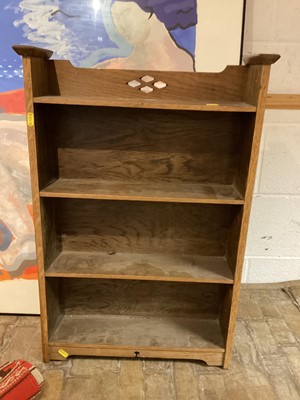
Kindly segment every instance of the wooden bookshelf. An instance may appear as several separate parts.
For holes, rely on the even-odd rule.
[[[31,175],[38,264],[44,361],[60,360],[73,355],[90,356],[142,357],[203,360],[209,365],[228,367],[230,363],[248,224],[271,64],[279,56],[265,55],[248,59],[246,66],[228,66],[222,73],[197,73],[84,69],[73,67],[69,61],[50,60],[52,51],[25,46],[13,46],[23,59]]]

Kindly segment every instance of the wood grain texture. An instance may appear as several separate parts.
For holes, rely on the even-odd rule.
[[[229,284],[233,283],[233,277],[230,269],[224,257],[210,257],[192,256],[141,254],[126,253],[116,254],[81,252],[63,252],[46,268],[45,275],[49,277],[64,277],[99,278],[130,279],[166,281],[195,282],[225,283]]]
[[[64,179],[62,178],[54,181],[39,192],[41,197],[67,198],[90,199],[114,200],[145,201],[187,203],[226,204],[243,204],[244,202],[241,195],[233,185],[210,184],[184,183],[179,184],[173,183],[132,183],[95,180],[96,179]]]
[[[275,94],[269,93],[267,94],[266,103],[266,109],[276,109],[295,110],[300,110],[300,94]]]
[[[188,99],[190,103],[197,103],[200,101],[207,103],[234,102],[242,102],[246,76],[248,72],[247,67],[240,66],[238,67],[230,66],[220,73],[169,72],[155,71],[145,71],[77,68],[73,67],[70,62],[58,60],[50,60],[48,61],[51,72],[51,82],[49,94],[53,96],[57,95],[71,97],[75,96],[82,99],[89,97],[106,99],[106,104],[113,103],[121,98],[123,102],[136,99],[136,105],[152,99],[153,105],[158,101],[164,99],[171,102],[176,108],[176,101],[178,107]],[[154,81],[162,81],[167,84],[166,88],[159,90],[155,90],[149,94],[144,93],[127,85],[128,82],[139,79],[147,74],[154,77]]]
[[[226,349],[224,363],[224,368],[228,368],[230,362],[233,344],[234,332],[236,321],[238,303],[241,284],[242,270],[243,266],[247,235],[251,209],[255,178],[263,123],[265,108],[266,98],[268,87],[270,72],[270,66],[266,65],[261,66],[260,89],[257,104],[257,111],[254,129],[249,166],[245,197],[245,202],[243,209],[240,232],[240,236],[236,244],[237,248],[236,253],[236,265],[231,307],[226,346]]]
[[[61,320],[62,316],[60,301],[59,296],[59,281],[52,279],[46,279],[46,290],[47,312],[48,335],[47,341],[51,334],[54,330],[56,324]]]
[[[44,242],[42,226],[43,221],[42,220],[39,195],[39,179],[37,167],[37,143],[36,139],[35,126],[27,126],[30,167],[32,198],[36,246],[36,252],[38,268],[39,284],[39,296],[41,312],[41,325],[43,358],[45,362],[49,361],[48,336],[47,305],[45,288],[44,265]],[[25,57],[23,59],[24,83],[25,91],[26,113],[33,113],[33,77],[35,74],[36,68],[36,64],[32,63],[32,59]],[[43,83],[43,79],[41,79],[41,86]],[[39,73],[36,75],[40,76]]]
[[[239,158],[240,156],[239,163],[239,170],[235,177],[235,185],[244,197],[247,189],[247,183],[249,172],[249,168],[250,162],[253,143],[254,133],[256,119],[253,115],[252,117],[243,119],[243,139],[240,147]]]
[[[59,286],[60,307],[62,314],[58,318],[54,328],[50,333],[50,346],[71,350],[69,354],[121,356],[130,357],[156,357],[202,359],[206,360],[200,352],[224,352],[224,341],[220,329],[218,318],[220,304],[224,295],[224,285],[164,282],[125,281],[111,280],[47,278],[48,283]],[[57,359],[57,355],[51,353],[51,358]]]
[[[261,87],[260,86],[262,70],[261,71],[261,66],[257,65],[252,65],[248,67],[249,69],[247,77],[247,82],[245,87],[244,98],[247,102],[256,106],[257,106],[258,101]]]
[[[220,284],[190,283],[146,281],[133,281],[112,279],[110,280],[67,278],[47,278],[47,280],[59,280],[59,287],[60,305],[62,313],[72,315],[83,315],[87,314],[92,315],[131,315],[144,317],[148,316],[161,317],[171,317],[215,319],[219,316],[220,305],[223,299],[226,285]]]
[[[150,98],[144,98],[140,95],[133,99],[118,99],[98,96],[96,97],[68,96],[50,96],[34,97],[34,103],[39,104],[50,104],[73,105],[98,106],[135,108],[175,110],[207,111],[218,112],[241,112],[252,113],[256,111],[256,107],[241,101],[221,101],[215,103],[209,98],[203,101],[194,99],[195,100],[189,99],[183,100],[178,104],[178,100],[174,100],[161,98],[159,100]]]
[[[224,256],[225,252],[227,235],[231,224],[241,206],[169,203],[101,201],[93,200],[63,199],[44,199],[50,203],[54,201],[56,206],[57,232],[61,239],[62,249],[68,251],[88,251],[143,254],[171,254],[211,256]]]
[[[36,129],[37,155],[37,167],[39,178],[39,188],[43,187],[53,180],[53,179],[58,178],[58,167],[57,150],[54,142],[56,138],[48,134],[47,128],[49,121],[46,115],[41,114],[37,108],[35,108],[34,113],[35,125]]]
[[[60,237],[57,235],[57,231],[55,217],[55,207],[54,203],[49,203],[45,204],[45,203],[42,199],[40,202],[40,210],[42,225],[42,233],[44,240],[43,239],[44,268],[52,262],[56,258],[58,254],[61,249],[61,244]]]
[[[145,110],[136,110],[115,108],[77,107],[65,106],[40,106],[39,111],[45,119],[45,133],[52,138],[57,150],[59,177],[67,179],[99,179],[105,181],[133,183],[137,182],[146,183],[155,182],[217,184],[232,184],[238,168],[239,148],[243,133],[240,128],[240,113],[206,113],[179,111]]]
[[[154,347],[158,347],[165,350],[179,349],[183,350],[205,348],[208,352],[212,349],[217,349],[221,352],[224,351],[224,344],[220,330],[219,324],[217,320],[208,320],[197,318],[165,318],[137,316],[93,315],[64,315],[62,319],[51,336],[50,342],[57,345],[59,342],[76,345],[77,344],[94,344],[120,347],[125,346],[132,347],[131,353],[138,352],[140,347]]]
[[[37,96],[42,96],[46,94],[49,90],[49,77],[48,64],[47,60],[46,60],[42,58],[30,58],[32,67],[34,72],[32,75],[32,87],[33,103],[34,101],[34,97]]]
[[[278,54],[259,54],[255,55],[249,55],[243,56],[243,60],[246,65],[269,65],[273,64],[280,59],[281,56]]]
[[[225,294],[221,304],[219,319],[220,326],[223,337],[225,344],[227,341],[229,324],[230,318],[232,299],[233,290],[233,286],[227,286],[225,289]]]
[[[50,359],[60,361],[65,360],[58,352],[62,347],[71,356],[83,356],[116,357],[121,358],[125,357],[132,358],[171,359],[179,359],[199,360],[203,361],[210,366],[223,366],[224,352],[220,352],[213,348],[209,349],[204,348],[200,349],[181,349],[179,350],[175,348],[168,349],[152,347],[139,347],[137,352],[135,346],[125,348],[120,346],[89,345],[62,343],[54,343],[50,342],[49,347]]]
[[[242,220],[243,216],[243,209],[241,208],[238,213],[237,213],[229,230],[228,236],[227,239],[226,254],[226,258],[231,269],[233,276],[235,276],[237,264],[238,248],[241,231]]]
[[[15,52],[19,55],[25,57],[33,57],[49,59],[52,55],[53,51],[37,47],[26,45],[13,45],[12,47]]]

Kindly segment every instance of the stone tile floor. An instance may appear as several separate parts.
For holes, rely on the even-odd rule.
[[[275,399],[290,400],[300,400],[300,285],[292,283],[284,287],[276,286],[255,286],[243,288],[235,337],[235,346],[230,370],[206,366],[196,362],[176,361],[159,361],[149,360],[76,358],[61,362],[42,363],[39,318],[30,316],[20,316],[0,315],[0,364],[18,358],[24,358],[36,365],[44,376],[46,383],[40,398],[44,400],[92,400],[97,399],[106,400],[169,400],[173,399],[180,400],[221,400],[225,399],[236,400],[271,400]]]

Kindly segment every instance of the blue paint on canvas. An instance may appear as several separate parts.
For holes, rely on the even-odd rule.
[[[11,49],[12,44],[27,44],[54,49],[54,58],[68,58],[75,66],[90,67],[97,63],[117,57],[127,57],[132,51],[133,47],[115,29],[111,13],[111,7],[115,0],[90,0],[86,1],[70,0],[2,0],[0,6],[0,24],[1,28],[0,55],[0,92],[15,90],[23,87],[21,59]],[[195,42],[197,17],[196,0],[133,0],[144,11],[149,13],[149,18],[154,15],[164,24],[171,37],[178,47],[184,49],[194,57],[195,51]],[[37,23],[41,24],[37,28]]]

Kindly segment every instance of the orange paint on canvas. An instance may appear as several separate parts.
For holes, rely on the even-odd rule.
[[[0,264],[0,281],[9,280],[13,279],[11,277],[11,276],[8,271],[4,268],[2,264]]]
[[[33,208],[32,204],[27,204],[27,208],[30,215],[33,221]]]
[[[25,114],[25,100],[24,89],[17,89],[19,90],[15,90],[7,92],[0,93],[0,110],[2,110],[2,112],[14,114]]]
[[[36,265],[28,267],[22,272],[21,278],[26,279],[32,280],[30,279],[36,280],[38,277],[38,269]]]

